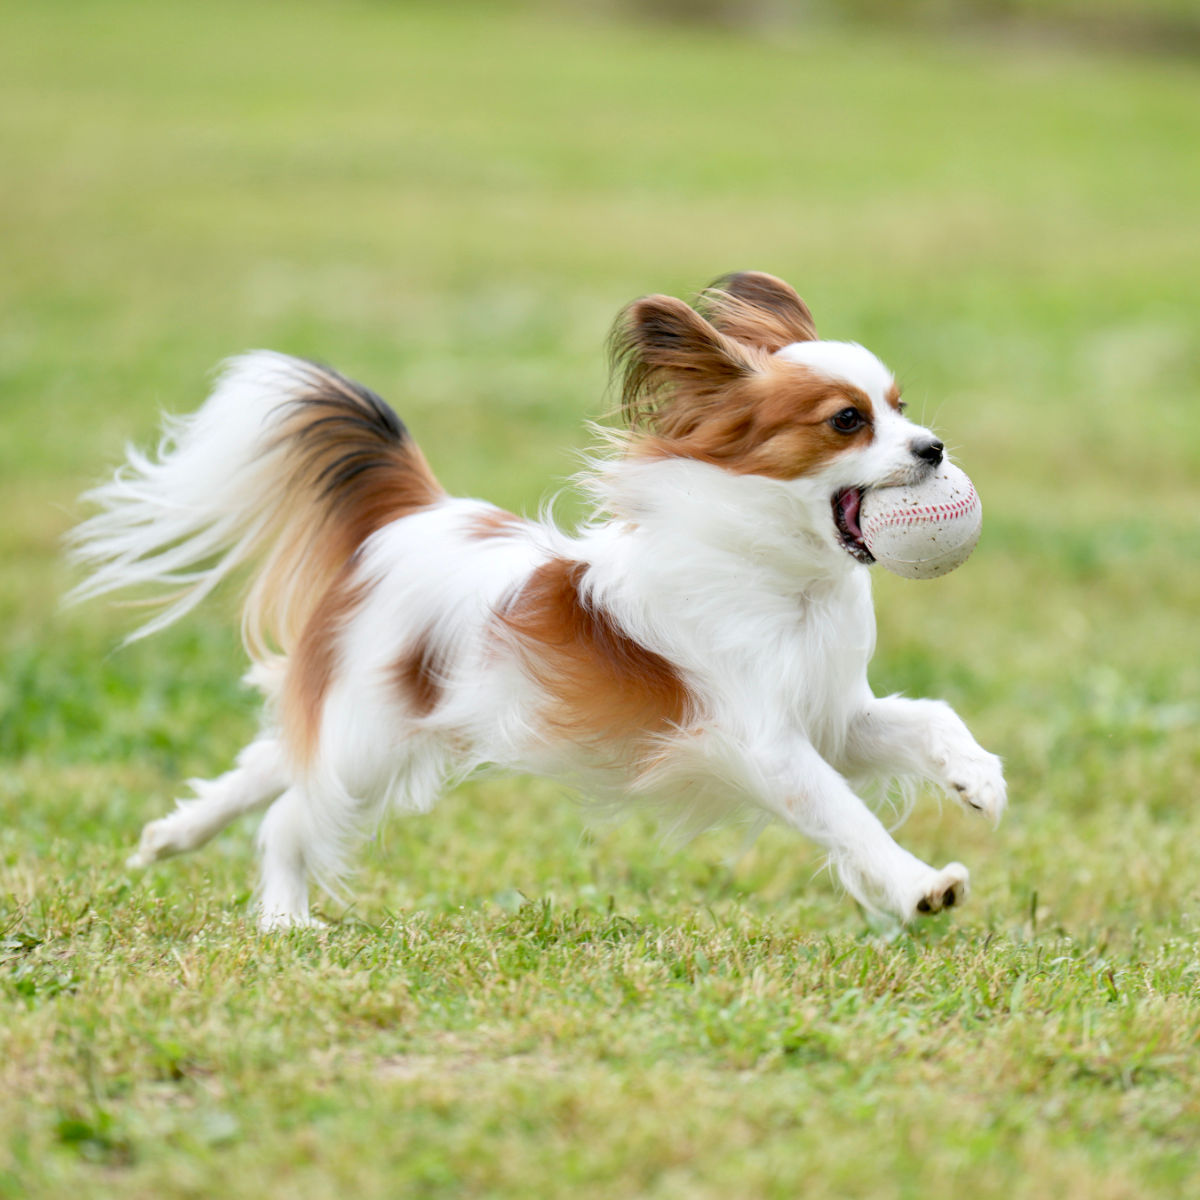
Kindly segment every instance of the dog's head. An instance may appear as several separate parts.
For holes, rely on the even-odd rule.
[[[769,275],[749,271],[720,279],[702,294],[696,308],[664,294],[645,297],[629,306],[618,321],[612,340],[614,364],[622,376],[622,410],[635,436],[630,450],[639,456],[695,459],[738,475],[761,476],[786,483],[808,509],[813,531],[828,545],[865,564],[873,561],[858,528],[859,505],[867,489],[919,481],[941,462],[944,447],[930,431],[907,420],[894,376],[873,354],[857,344],[819,340],[809,308],[789,285]]]

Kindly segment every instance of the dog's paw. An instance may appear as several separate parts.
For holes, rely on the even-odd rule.
[[[281,912],[263,912],[258,915],[258,930],[265,934],[285,932],[298,929],[322,930],[328,928],[327,923],[307,913]]]
[[[137,849],[126,861],[127,868],[134,869],[146,868],[155,862],[179,853],[180,849],[171,834],[170,817],[149,822],[143,827]]]
[[[949,787],[964,807],[988,817],[994,824],[998,822],[1007,804],[1007,789],[1000,760],[995,756],[981,750],[973,754],[952,760],[947,766],[947,780]]]
[[[929,915],[961,904],[967,897],[969,890],[969,872],[963,864],[955,862],[931,873],[923,882],[921,893],[914,906],[914,915]]]
[[[1007,804],[1007,790],[1000,759],[979,746],[964,728],[962,735],[939,739],[933,750],[934,778],[966,808],[985,816],[997,824]]]

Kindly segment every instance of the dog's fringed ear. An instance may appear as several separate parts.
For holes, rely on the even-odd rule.
[[[663,295],[652,295],[633,302],[618,318],[609,341],[610,355],[614,376],[620,379],[622,414],[630,427],[660,430],[669,411],[686,422],[685,410],[704,409],[723,388],[756,372],[760,368],[750,348],[724,335],[682,300]]]
[[[772,353],[791,343],[817,340],[817,333],[810,309],[791,286],[776,277],[760,272],[741,272],[725,276],[713,282],[701,295],[698,307],[716,328],[730,337]]]

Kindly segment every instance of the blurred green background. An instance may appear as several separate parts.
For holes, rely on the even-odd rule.
[[[276,1183],[301,1135],[278,1127],[277,1081],[213,1049],[205,1016],[166,1018],[176,956],[200,954],[199,979],[250,936],[240,922],[252,866],[248,832],[139,880],[119,865],[143,820],[158,814],[188,774],[212,775],[254,728],[231,614],[236,596],[165,636],[113,654],[133,618],[102,606],[61,615],[60,551],[77,495],[107,472],[129,439],[147,443],[162,411],[188,411],[225,355],[260,345],[327,360],[394,403],[450,489],[530,512],[575,469],[585,420],[607,411],[603,339],[620,306],[641,293],[690,294],[721,272],[754,267],[788,278],[808,300],[822,333],[873,348],[900,376],[915,416],[941,433],[985,506],[984,540],[964,569],[934,584],[877,575],[877,690],[942,695],[1007,759],[1013,808],[998,834],[923,805],[900,836],[927,859],[963,858],[976,891],[969,907],[904,950],[874,950],[809,848],[771,832],[735,868],[723,864],[736,839],[658,850],[638,820],[593,839],[553,788],[523,781],[471,783],[432,818],[398,825],[368,855],[357,893],[366,928],[339,928],[320,1003],[304,1000],[313,960],[299,956],[255,987],[282,998],[224,1037],[247,1047],[274,1013],[314,1005],[285,1049],[306,1062],[321,1046],[418,1055],[397,1077],[416,1105],[444,1103],[412,1170],[403,1156],[371,1173],[380,1117],[337,1127],[350,1161],[299,1172],[296,1194],[782,1194],[807,1162],[816,1194],[911,1195],[930,1183],[1009,1196],[1030,1171],[1049,1195],[1142,1195],[1185,1187],[1196,1138],[1196,930],[1200,918],[1200,22],[1184,0],[548,3],[62,1],[8,6],[0,40],[0,973],[21,1014],[5,1036],[9,1163],[0,1184],[15,1193],[105,1186],[161,1195],[180,1146],[196,1157],[184,1194]],[[886,1061],[901,1034],[886,1010],[856,1025],[838,1005],[898,954],[885,978],[924,980],[930,1004],[903,1011],[921,1031],[907,1061],[937,1059],[938,989],[956,990],[950,1019],[1009,1114],[1035,1108],[1042,1119],[957,1141],[955,1114],[973,1110],[960,1075],[935,1068],[872,1079],[847,1071],[820,1092],[821,1069],[776,1076],[752,1123],[731,1135],[720,1072],[730,1066],[674,985],[649,986],[674,1034],[663,1044],[626,1029],[610,1073],[597,1046],[614,1011],[604,962],[580,1014],[591,1034],[559,1046],[551,1091],[597,1133],[598,1157],[571,1160],[562,1111],[539,1104],[538,1089],[477,1086],[472,1064],[538,1044],[549,996],[499,1007],[446,994],[449,963],[505,954],[523,897],[634,929],[692,931],[698,912],[748,932],[749,944],[830,952],[818,995],[796,961],[757,963],[781,1009]],[[1009,979],[1046,978],[1038,937],[1054,938],[1058,976],[1036,1011],[1053,1078],[1043,1110],[1027,1063],[1031,1032],[961,983],[999,946]],[[417,997],[403,1018],[354,1028],[355,990],[338,983],[365,946],[391,946]],[[181,1121],[169,1137],[152,1116],[163,1079],[144,1039],[190,1048],[168,1075],[202,1117],[213,1087],[197,1080],[234,1078],[209,1141]],[[694,1114],[690,1160],[666,1143],[613,1130],[616,1112],[651,1114],[707,1095],[711,1123]],[[449,956],[408,977],[402,930],[435,920]],[[1167,1004],[1152,1070],[1124,1066],[1147,1025],[1143,1004]],[[843,1096],[840,1119],[802,1137],[779,1114]],[[362,1084],[362,1063],[293,1078],[297,1096]],[[665,1052],[673,1080],[628,1097]],[[856,1111],[888,1114],[884,1142],[849,1119]]]

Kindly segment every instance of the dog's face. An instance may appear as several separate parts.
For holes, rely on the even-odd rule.
[[[847,404],[827,417],[825,423],[843,442],[832,447],[829,457],[805,477],[806,491],[817,505],[828,504],[832,517],[831,526],[839,546],[858,561],[869,564],[874,561],[864,543],[857,519],[863,496],[868,489],[919,482],[941,463],[945,447],[930,431],[911,422],[904,414],[905,406],[891,372],[869,351],[855,344],[814,341],[785,346],[774,356],[835,382],[835,392]]]
[[[651,296],[630,305],[613,338],[615,356],[624,373],[624,407],[631,426],[640,431],[633,452],[648,457],[683,457],[708,462],[734,474],[762,476],[784,482],[806,509],[810,528],[830,550],[866,564],[873,561],[858,528],[858,510],[866,489],[916,482],[940,464],[944,447],[929,431],[908,420],[892,373],[871,353],[856,344],[819,341],[808,308],[788,285],[770,276],[750,272],[722,280],[703,295],[699,312],[672,297]]]

